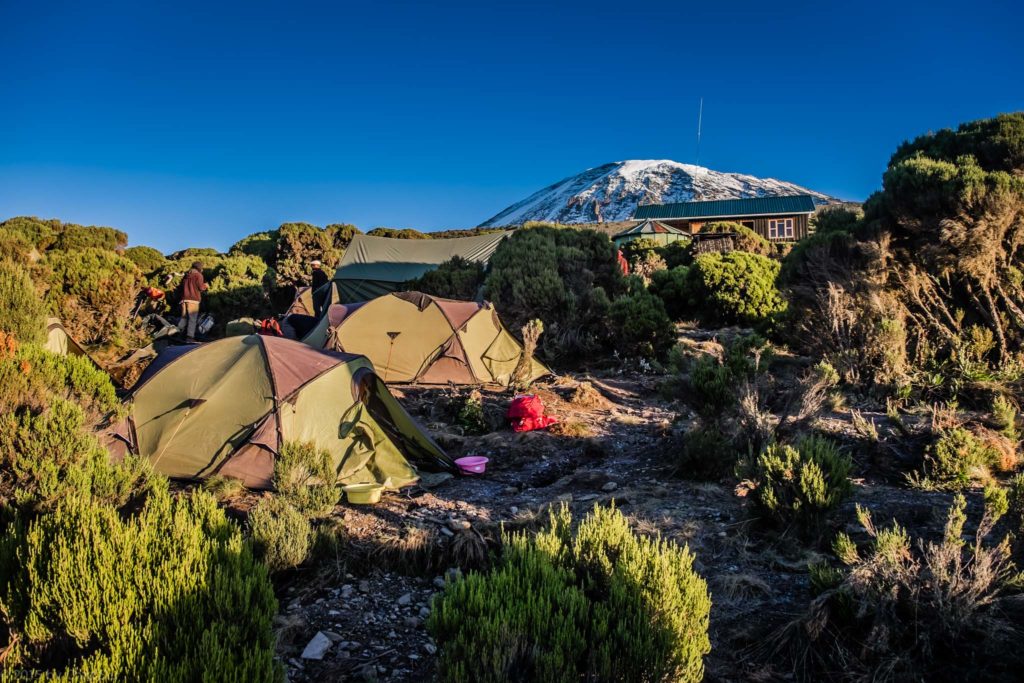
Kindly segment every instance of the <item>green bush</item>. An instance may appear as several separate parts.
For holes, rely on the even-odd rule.
[[[470,301],[476,299],[484,281],[484,268],[483,264],[456,256],[436,268],[427,272],[420,277],[405,284],[404,289],[412,291],[418,291],[438,297]]]
[[[264,317],[272,315],[273,311],[267,292],[273,285],[274,273],[261,258],[236,251],[234,255],[210,254],[202,250],[188,250],[177,254],[150,277],[150,281],[177,289],[183,276],[197,258],[203,265],[204,277],[209,287],[204,297],[206,310],[213,315],[220,331],[231,320],[241,317]]]
[[[733,239],[734,249],[766,257],[772,256],[774,252],[772,243],[751,229],[739,223],[727,222],[713,222],[705,225],[701,230],[702,234],[712,233],[710,234],[730,233],[734,235]]]
[[[78,340],[84,342],[111,341],[124,332],[135,297],[142,282],[141,272],[130,259],[100,248],[85,248],[72,251],[50,251],[44,261],[49,287],[47,298],[50,307]]]
[[[319,517],[330,513],[338,501],[340,494],[336,483],[337,475],[332,466],[330,453],[310,442],[288,442],[283,446],[274,466],[274,486],[279,496],[284,498],[303,514],[309,517]]]
[[[0,223],[0,229],[20,242],[40,252],[44,252],[51,247],[56,240],[61,227],[60,221],[54,220],[44,220],[33,217],[14,217]]]
[[[455,418],[458,425],[463,429],[465,434],[476,435],[484,434],[490,431],[483,408],[481,395],[475,391],[457,402],[458,410]]]
[[[276,264],[276,253],[279,234],[277,230],[251,234],[238,241],[229,248],[228,255],[232,256],[241,255],[254,256],[261,259],[268,265],[272,267]]]
[[[675,342],[677,337],[675,327],[668,315],[661,299],[642,289],[640,291],[622,296],[613,301],[609,313],[610,329],[616,349],[628,357],[654,359],[663,357]]]
[[[45,334],[45,308],[28,274],[20,265],[7,261],[0,261],[0,311],[4,312],[0,318],[0,331],[5,332],[21,342],[29,343],[42,341]]]
[[[649,291],[662,300],[666,311],[672,320],[681,321],[688,315],[692,314],[692,308],[690,302],[690,293],[688,289],[688,269],[685,265],[658,271],[652,274]]]
[[[351,224],[328,224],[324,230],[331,237],[333,245],[340,252],[348,248],[354,237],[363,233],[357,227]]]
[[[253,543],[260,557],[271,572],[277,572],[293,568],[304,562],[309,553],[312,535],[312,530],[309,520],[284,497],[274,496],[263,500],[250,512],[249,521]]]
[[[275,660],[271,621],[276,611],[276,601],[265,570],[256,563],[238,531],[206,493],[172,497],[165,484],[153,488],[139,509],[130,513],[77,496],[63,498],[52,512],[27,521],[17,520],[8,524],[0,548],[4,580],[0,587],[11,647],[5,665],[66,680],[158,680],[165,681],[232,680],[275,681],[283,677]]]
[[[550,527],[529,538],[525,533],[506,535],[503,556],[492,570],[453,581],[435,601],[427,626],[441,647],[439,669],[441,681],[499,681],[518,680],[571,681],[700,681],[703,676],[703,657],[711,650],[708,635],[710,600],[705,581],[692,570],[693,557],[689,550],[665,541],[636,536],[618,510],[595,507],[572,534],[569,510],[564,505],[559,513],[551,513]]]
[[[367,234],[368,236],[381,237],[396,239],[431,239],[432,235],[409,228],[403,229],[384,227],[378,227],[370,230]]]
[[[710,253],[699,255],[689,269],[687,288],[690,293],[690,304],[708,320],[721,323],[734,324],[763,325],[770,322],[785,310],[787,304],[774,284],[780,268],[779,263],[763,256],[744,252],[731,252],[726,254]]]
[[[692,242],[688,239],[680,239],[661,248],[659,253],[664,260],[668,269],[673,269],[682,266],[687,266],[691,264],[693,260],[692,251]]]
[[[697,357],[690,366],[688,382],[690,393],[688,397],[700,413],[709,416],[717,416],[735,404],[739,387],[762,370],[769,354],[766,342],[760,335],[750,334],[736,339],[724,348],[722,359],[706,354]]]
[[[926,450],[922,470],[923,478],[918,483],[928,488],[960,489],[970,485],[974,479],[988,479],[988,468],[998,465],[1000,458],[998,451],[964,427],[954,427],[941,430]]]
[[[726,436],[716,423],[705,426],[696,426],[686,431],[671,452],[672,464],[677,475],[683,478],[698,480],[716,480],[733,473],[737,460],[737,451],[731,439]]]
[[[1014,611],[1005,609],[1019,592],[1019,573],[1011,560],[1008,538],[994,544],[985,542],[1008,507],[1005,491],[987,488],[984,495],[984,509],[975,532],[966,539],[967,501],[958,493],[954,498],[941,540],[914,539],[897,523],[885,528],[876,527],[869,512],[858,505],[857,516],[869,541],[861,547],[843,532],[835,540],[834,549],[844,568],[816,571],[821,591],[793,632],[798,634],[793,657],[802,663],[807,680],[832,680],[837,670],[850,680],[958,681],[1017,681],[1023,661],[1016,644]]]
[[[329,273],[341,259],[341,251],[334,246],[333,235],[318,227],[307,223],[284,223],[277,230],[278,235],[275,260],[275,268],[278,286],[302,286],[309,285],[312,273],[310,262],[315,259],[323,262],[324,269]]]
[[[147,276],[162,267],[167,261],[166,257],[160,252],[152,247],[144,246],[134,246],[124,250],[124,256],[134,263],[142,274]]]
[[[610,303],[624,288],[622,276],[617,264],[617,250],[607,235],[588,230],[563,229],[537,227],[516,231],[498,247],[490,261],[490,271],[485,283],[485,296],[495,304],[510,329],[519,329],[535,317],[543,320],[545,333],[541,341],[541,349],[546,357],[573,356],[605,350],[609,343],[607,319]]]
[[[84,226],[73,224],[63,224],[58,231],[55,243],[50,247],[54,250],[65,251],[77,251],[87,249],[98,249],[112,251],[125,247],[128,241],[127,236],[124,232],[108,227]]]
[[[839,232],[849,233],[854,230],[863,216],[862,212],[856,209],[844,206],[836,206],[823,208],[811,217],[810,224],[811,229],[817,234],[825,234]]]
[[[1017,444],[1021,438],[1020,432],[1017,425],[1018,417],[1017,407],[1004,396],[1000,395],[995,397],[992,404],[992,414],[997,428],[1000,433],[1013,444]]]
[[[848,477],[852,466],[850,458],[840,452],[835,443],[823,437],[809,436],[798,441],[795,446],[773,444],[756,458],[753,474],[756,482],[755,501],[767,517],[785,526],[795,526],[802,530],[816,530],[826,515],[850,494],[852,487]]]

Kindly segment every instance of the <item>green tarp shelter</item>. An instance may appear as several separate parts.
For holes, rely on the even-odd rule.
[[[403,284],[419,277],[456,256],[469,261],[487,263],[502,240],[511,233],[505,231],[462,238],[444,239],[399,239],[356,235],[348,247],[332,281],[336,291],[332,296],[330,303],[349,303],[365,301],[403,288]]]
[[[115,456],[129,452],[147,457],[156,470],[172,478],[197,479],[216,474],[239,479],[249,488],[271,489],[275,459],[286,441],[311,442],[330,453],[339,484],[378,482],[394,489],[417,481],[417,472],[410,460],[433,470],[452,470],[455,465],[395,400],[365,357],[316,350],[298,341],[269,336],[230,337],[204,345],[169,347],[144,373],[128,398],[132,414],[108,432],[107,440]]]
[[[494,383],[507,386],[523,352],[522,345],[504,328],[492,304],[439,298],[418,292],[400,292],[385,295],[364,303],[332,305],[303,341],[316,348],[360,354],[368,357],[384,382],[438,384],[471,384]],[[534,358],[528,380],[533,380],[551,372]]]

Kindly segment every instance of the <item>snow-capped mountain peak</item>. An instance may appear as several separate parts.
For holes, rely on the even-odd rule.
[[[789,182],[737,173],[723,173],[700,166],[668,160],[626,160],[595,167],[551,185],[510,206],[481,224],[485,227],[515,225],[534,220],[567,223],[613,222],[630,219],[638,205],[643,204],[807,194],[822,204],[837,202],[835,198]]]

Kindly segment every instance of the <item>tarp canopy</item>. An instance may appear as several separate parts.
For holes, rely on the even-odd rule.
[[[395,400],[364,357],[316,350],[299,342],[271,336],[249,335],[188,347],[177,347],[155,360],[128,397],[132,415],[109,431],[108,442],[114,455],[131,452],[148,458],[156,470],[172,478],[196,479],[218,474],[239,479],[249,488],[272,488],[275,459],[286,442],[311,442],[330,453],[339,484],[378,482],[394,489],[417,481],[417,472],[409,460],[433,470],[451,470],[455,465]]]
[[[316,348],[360,354],[370,359],[380,377],[386,382],[438,384],[470,384],[495,383],[507,386],[522,354],[522,345],[504,328],[492,304],[439,298],[417,292],[402,292],[388,294],[364,303],[331,305],[314,330],[302,341]],[[533,359],[529,381],[550,373],[544,365]]]
[[[505,231],[463,238],[443,239],[399,239],[357,235],[348,247],[332,279],[337,287],[337,295],[331,299],[332,303],[347,303],[363,301],[401,289],[403,284],[416,278],[457,256],[469,261],[484,263],[488,261],[502,240],[512,233]]]

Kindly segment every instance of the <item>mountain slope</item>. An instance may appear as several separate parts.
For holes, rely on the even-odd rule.
[[[765,179],[743,174],[718,172],[704,167],[667,160],[626,160],[607,164],[590,169],[549,186],[512,205],[479,225],[486,227],[516,225],[533,220],[566,223],[584,223],[622,221],[631,218],[638,204],[681,202],[685,201],[744,198],[774,195],[810,194],[821,203],[833,203],[839,200],[794,184],[773,179]]]

